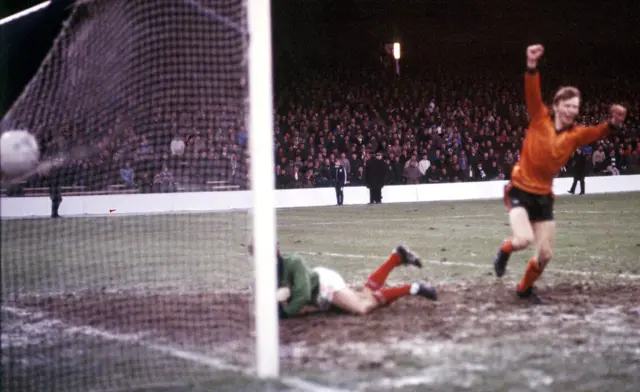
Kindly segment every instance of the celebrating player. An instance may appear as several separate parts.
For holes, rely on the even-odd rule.
[[[503,242],[494,261],[495,273],[499,278],[504,275],[509,258],[512,252],[526,249],[533,241],[535,248],[535,256],[529,260],[523,277],[517,287],[517,295],[538,304],[543,302],[533,291],[533,284],[541,275],[551,258],[555,240],[556,230],[553,213],[554,196],[552,192],[553,179],[567,162],[576,149],[604,137],[609,131],[618,129],[622,124],[626,116],[626,109],[618,104],[610,106],[610,119],[595,126],[577,126],[574,121],[579,111],[581,96],[580,91],[574,87],[561,87],[555,94],[551,110],[544,105],[541,98],[540,77],[537,67],[544,50],[543,45],[533,45],[526,48],[527,68],[525,75],[525,98],[530,120],[522,148],[520,161],[513,168],[510,183],[505,186],[505,199],[513,236]]]
[[[308,306],[321,310],[328,310],[332,305],[346,312],[359,315],[364,315],[389,304],[406,295],[417,295],[433,300],[437,300],[437,294],[435,289],[425,281],[417,281],[413,283],[394,287],[384,287],[388,276],[395,267],[412,265],[421,269],[422,265],[419,256],[400,244],[378,269],[370,275],[362,291],[357,291],[347,286],[344,280],[338,272],[324,267],[307,268],[301,258],[292,254],[282,255],[278,248],[278,290],[279,312],[281,318],[287,318],[299,314],[303,307]]]

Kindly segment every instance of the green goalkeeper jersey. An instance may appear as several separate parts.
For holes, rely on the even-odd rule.
[[[299,256],[291,254],[281,254],[283,264],[283,268],[281,278],[278,287],[289,287],[291,291],[291,295],[286,306],[283,307],[284,312],[289,316],[293,315],[299,312],[303,306],[312,304],[315,297],[318,293],[319,285],[319,278],[317,273],[307,268],[302,260]]]

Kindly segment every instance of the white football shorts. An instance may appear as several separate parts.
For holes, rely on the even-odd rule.
[[[319,276],[319,293],[316,301],[318,306],[323,309],[329,308],[333,299],[334,293],[347,287],[346,283],[339,273],[330,269],[322,267],[317,267],[313,269]]]

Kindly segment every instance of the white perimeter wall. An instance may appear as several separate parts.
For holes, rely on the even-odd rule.
[[[172,212],[188,212],[225,211],[251,208],[251,191],[231,191],[226,192],[169,193],[161,194],[140,194],[73,196],[64,197],[59,211],[62,216],[84,216],[161,213]],[[503,197],[503,187],[507,181],[490,181],[486,182],[408,185],[385,186],[383,190],[383,203],[400,203],[457,200],[498,199]],[[276,204],[278,208],[287,208],[336,205],[336,200],[334,188],[312,188],[306,189],[276,190]],[[46,195],[42,197],[4,197],[0,199],[0,212],[3,219],[9,218],[50,217],[51,201]],[[640,175],[628,175],[624,176],[587,177],[586,186],[588,194],[599,194],[640,191]],[[367,187],[344,187],[344,205],[368,204],[369,200]],[[554,194],[566,194],[572,183],[572,178],[557,178],[554,184]]]

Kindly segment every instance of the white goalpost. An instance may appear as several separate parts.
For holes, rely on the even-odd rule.
[[[256,366],[257,376],[262,379],[270,379],[279,377],[279,334],[276,295],[277,283],[276,252],[276,226],[274,173],[275,161],[273,149],[274,138],[271,24],[271,0],[248,0],[247,4],[249,39],[248,62],[249,76],[249,135],[250,171],[253,211],[253,256],[255,280],[254,301],[255,312]]]

